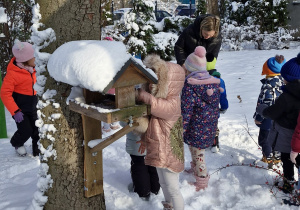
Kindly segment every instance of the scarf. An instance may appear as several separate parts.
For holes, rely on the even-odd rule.
[[[186,78],[186,80],[189,78],[193,78],[195,79],[202,80],[210,78],[212,76],[207,72],[209,71],[205,71],[201,70],[202,71],[196,71],[189,74]]]
[[[32,74],[34,71],[33,67],[24,65],[24,64],[20,62],[16,62],[16,64],[19,68],[27,70],[28,72]]]

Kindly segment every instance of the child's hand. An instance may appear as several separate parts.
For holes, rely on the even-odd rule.
[[[224,113],[228,110],[226,109],[219,109],[219,110],[221,114],[226,114]]]
[[[255,122],[255,124],[260,125],[262,123],[260,121],[254,120]]]
[[[291,163],[292,161],[295,165],[296,163],[296,158],[298,155],[298,153],[293,151],[291,151],[290,156]]]
[[[145,152],[146,148],[144,143],[141,139],[140,141],[135,142],[138,144],[139,142],[141,144],[138,151],[141,155],[142,154]]]
[[[19,111],[13,116],[16,122],[19,123],[23,121],[24,120],[23,115],[24,114],[20,111]]]

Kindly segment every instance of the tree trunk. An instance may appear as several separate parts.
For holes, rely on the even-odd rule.
[[[44,124],[53,124],[57,131],[53,133],[49,131],[44,135],[42,135],[40,141],[44,148],[49,148],[48,146],[52,144],[54,149],[56,150],[57,158],[48,158],[47,163],[49,167],[48,175],[49,173],[53,181],[52,187],[48,189],[45,194],[49,198],[43,209],[47,210],[68,209],[74,209],[78,210],[87,209],[105,209],[105,205],[104,194],[97,195],[89,198],[84,197],[84,157],[82,120],[80,115],[70,110],[66,104],[66,100],[70,93],[71,86],[63,83],[58,83],[46,73],[43,74],[48,78],[44,90],[56,90],[57,94],[53,98],[49,105],[40,109]],[[45,24],[45,28],[52,28],[56,34],[56,41],[44,50],[51,53],[65,42],[76,40],[100,40],[100,19],[99,8],[102,1],[90,0],[38,0],[37,2],[40,6],[40,12],[42,16],[41,23]],[[55,113],[61,114],[61,118],[53,120],[48,118]],[[40,97],[41,102],[46,101]],[[101,126],[98,127],[100,132]]]
[[[209,14],[218,15],[218,16],[220,15],[218,3],[218,0],[208,0],[206,1],[207,7],[207,13]]]

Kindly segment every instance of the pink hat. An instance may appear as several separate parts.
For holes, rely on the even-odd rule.
[[[186,60],[184,64],[185,64],[186,69],[190,72],[199,71],[205,71],[207,70],[206,67],[207,62],[206,57],[206,50],[204,47],[200,46],[199,46],[195,48],[194,52],[189,55]]]
[[[26,42],[21,42],[18,40],[16,40],[14,45],[12,49],[12,52],[13,54],[16,58],[16,62],[25,62],[33,58],[34,58],[34,51],[33,47],[30,43]]]
[[[113,38],[111,37],[105,37],[104,40],[113,41]]]

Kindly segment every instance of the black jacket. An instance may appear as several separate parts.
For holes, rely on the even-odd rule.
[[[222,39],[220,30],[218,36],[214,38],[214,37],[207,39],[201,38],[200,35],[200,25],[204,18],[208,16],[212,16],[209,14],[205,14],[207,15],[202,15],[196,18],[195,21],[186,28],[179,37],[175,45],[174,49],[177,62],[179,65],[183,65],[185,61],[189,54],[193,53],[195,48],[198,46],[202,46],[206,49],[207,53],[211,53],[213,54],[215,58],[217,58],[220,50],[221,44]]]
[[[295,129],[295,128],[297,124],[297,118],[299,113],[300,107],[300,80],[296,80],[292,82],[291,82],[284,86],[283,87],[283,92],[278,98],[275,102],[275,104],[269,107],[264,109],[262,113],[264,117],[269,118],[273,120],[279,124],[281,126],[288,129]]]

